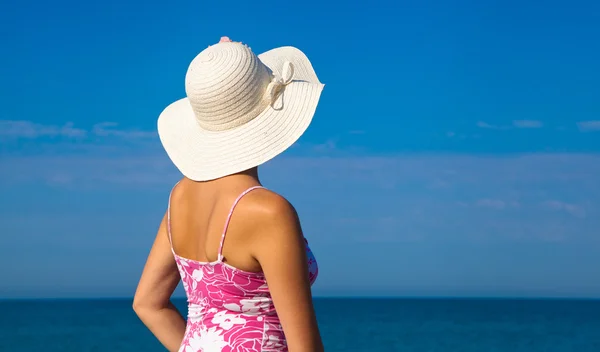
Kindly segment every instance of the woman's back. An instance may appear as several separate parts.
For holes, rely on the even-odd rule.
[[[252,248],[261,240],[260,232],[253,234],[253,223],[262,216],[270,216],[269,203],[281,201],[281,197],[259,186],[246,187],[238,182],[227,186],[227,180],[223,180],[222,187],[213,185],[209,186],[183,181],[175,187],[170,198],[167,216],[167,229],[173,252],[188,299],[188,319],[186,333],[180,351],[287,351],[286,340],[265,276],[258,261],[252,256]],[[318,270],[314,257],[306,244],[308,276],[312,285],[316,277]]]

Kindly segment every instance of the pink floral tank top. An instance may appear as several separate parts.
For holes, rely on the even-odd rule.
[[[228,225],[235,207],[241,198],[251,191],[263,187],[257,186],[249,189],[239,195],[233,204],[227,218],[220,243],[218,258],[215,262],[201,262],[179,256],[174,251],[171,242],[171,248],[178,267],[188,302],[188,315],[186,331],[179,352],[227,352],[288,351],[284,334],[270,295],[264,274],[244,271],[227,264],[223,260],[222,250]],[[311,285],[318,275],[318,266],[307,242],[306,245]],[[170,200],[167,215],[169,240],[171,240],[170,211]]]

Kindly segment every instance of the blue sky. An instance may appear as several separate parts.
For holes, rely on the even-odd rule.
[[[257,54],[276,46],[293,45],[305,51],[326,86],[313,125],[294,147],[265,166],[262,172],[265,185],[287,196],[298,208],[308,238],[320,264],[321,276],[314,288],[315,295],[536,296],[600,297],[600,84],[600,46],[600,3],[593,1],[502,1],[448,1],[339,3],[309,0],[291,5],[284,2],[172,2],[81,2],[60,0],[52,3],[37,1],[6,4],[0,15],[0,31],[3,41],[0,63],[0,196],[0,297],[75,297],[132,295],[172,186],[180,176],[161,149],[155,130],[157,116],[169,103],[184,96],[184,74],[192,57],[223,35],[248,43]]]

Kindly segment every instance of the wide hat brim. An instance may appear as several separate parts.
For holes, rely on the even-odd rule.
[[[162,144],[170,159],[185,177],[197,181],[208,181],[250,169],[265,163],[284,151],[297,141],[310,125],[320,98],[324,85],[320,83],[308,58],[299,50],[293,47],[280,47],[257,56],[276,75],[281,76],[284,64],[287,60],[292,63],[294,70],[293,80],[286,86],[276,105],[267,108],[255,118],[240,126],[224,131],[209,131],[199,126],[188,98],[181,99],[168,106],[160,115],[158,121],[158,133]]]

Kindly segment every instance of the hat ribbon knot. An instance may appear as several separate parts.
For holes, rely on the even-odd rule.
[[[292,82],[294,74],[294,68],[292,62],[286,61],[283,66],[282,73],[280,77],[276,76],[272,80],[267,87],[266,93],[270,100],[270,104],[273,108],[275,103],[281,95],[284,89],[288,84]]]

